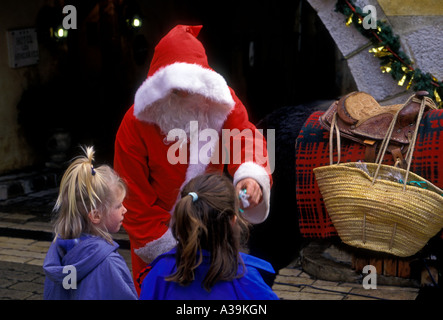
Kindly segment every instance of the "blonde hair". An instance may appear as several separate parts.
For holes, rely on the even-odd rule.
[[[84,233],[102,237],[112,244],[112,238],[108,231],[101,228],[93,224],[88,216],[91,211],[96,210],[100,211],[105,219],[114,199],[115,186],[122,191],[124,197],[126,194],[126,186],[124,182],[110,166],[104,165],[94,168],[93,163],[95,150],[90,146],[81,148],[85,155],[74,158],[62,177],[58,197],[53,211],[57,214],[54,224],[54,231],[57,238],[59,236],[64,239],[74,239],[79,237]]]

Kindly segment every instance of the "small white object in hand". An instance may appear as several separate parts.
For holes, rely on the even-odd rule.
[[[241,200],[243,208],[245,208],[249,207],[250,204],[248,200],[250,197],[251,196],[247,194],[247,190],[245,189],[244,189],[239,192],[239,199]]]

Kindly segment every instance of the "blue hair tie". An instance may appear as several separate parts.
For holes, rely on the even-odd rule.
[[[197,193],[193,192],[189,192],[188,195],[192,196],[193,200],[194,203],[198,198],[198,197]]]

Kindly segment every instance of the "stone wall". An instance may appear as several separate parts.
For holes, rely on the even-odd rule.
[[[29,0],[21,2],[11,1],[4,1],[0,2],[0,174],[4,172],[29,166],[33,163],[33,155],[29,148],[17,121],[18,115],[17,105],[21,98],[23,91],[29,86],[31,82],[38,78],[41,70],[47,68],[50,63],[44,52],[40,52],[40,63],[36,66],[17,68],[10,68],[8,61],[8,47],[6,37],[6,31],[10,29],[29,27],[34,27],[38,11],[42,5],[42,1],[34,1]]]
[[[359,90],[367,92],[372,95],[382,104],[392,104],[404,102],[412,93],[406,91],[406,85],[400,87],[390,74],[381,72],[379,60],[368,51],[372,46],[366,47],[370,41],[358,32],[352,25],[346,26],[345,21],[346,17],[342,14],[334,11],[336,0],[307,0],[316,11],[345,58]],[[443,15],[427,15],[431,12],[438,14],[440,10],[419,10],[417,14],[428,14],[426,15],[396,15],[405,11],[397,10],[391,6],[387,16],[382,8],[387,1],[363,0],[356,0],[355,5],[361,8],[367,5],[375,6],[378,20],[387,21],[394,33],[400,37],[402,49],[415,63],[415,67],[432,74],[440,81],[443,77]],[[390,1],[397,3],[399,7],[402,1]],[[432,2],[423,0],[422,3]]]

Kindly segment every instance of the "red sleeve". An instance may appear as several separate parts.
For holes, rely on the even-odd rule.
[[[222,140],[224,144],[223,149],[226,150],[230,150],[230,159],[228,163],[228,171],[232,177],[242,163],[248,162],[252,162],[264,168],[268,175],[270,184],[272,187],[272,165],[269,160],[267,146],[267,142],[261,131],[256,128],[249,120],[246,108],[244,106],[240,100],[236,97],[235,93],[231,90],[232,95],[236,103],[234,108],[228,117],[223,128],[228,132],[230,136],[229,141],[225,136]]]
[[[272,172],[273,166],[268,155],[268,144],[263,135],[249,120],[246,110],[244,106],[231,90],[233,96],[236,103],[234,109],[229,115],[225,123],[224,128],[225,132],[222,133],[222,159],[229,159],[227,167],[230,174],[233,178],[233,185],[246,178],[252,178],[260,185],[263,193],[263,199],[257,206],[249,208],[245,208],[243,216],[250,222],[254,224],[260,223],[266,220],[269,214],[270,202],[270,195],[272,183]],[[223,155],[223,151],[229,150],[229,156]],[[229,138],[226,138],[225,133],[229,133]],[[271,147],[271,152],[275,152]]]

